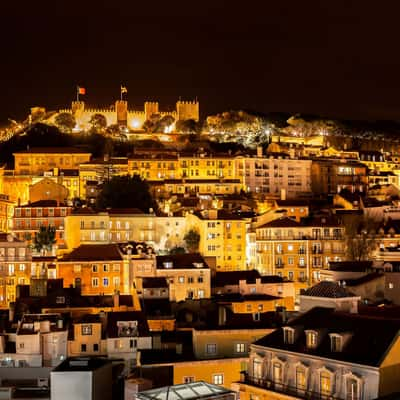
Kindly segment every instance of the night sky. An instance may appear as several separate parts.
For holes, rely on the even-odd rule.
[[[77,83],[87,88],[86,101],[93,105],[108,106],[118,97],[120,82],[128,87],[129,104],[141,106],[145,100],[159,100],[161,109],[171,109],[178,98],[189,99],[199,98],[202,115],[233,109],[248,109],[262,112],[275,111],[300,112],[350,118],[375,119],[400,119],[400,26],[399,22],[400,6],[399,1],[304,0],[276,1],[165,1],[147,0],[72,1],[62,0],[42,1],[2,0],[0,15],[1,77],[0,121],[27,116],[30,106],[41,105],[51,109],[68,106],[74,97]]]

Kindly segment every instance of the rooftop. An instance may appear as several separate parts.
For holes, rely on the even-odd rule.
[[[337,298],[354,297],[355,295],[351,293],[344,287],[335,282],[329,281],[322,281],[317,284],[305,290],[300,294],[303,296],[321,297],[328,298]]]
[[[19,154],[23,153],[30,154],[89,154],[90,156],[91,152],[85,151],[75,147],[34,147],[29,149],[20,151],[13,153],[14,154]]]
[[[209,268],[203,257],[198,253],[189,253],[185,254],[181,254],[160,256],[156,256],[156,261],[157,269],[207,269]]]
[[[308,354],[334,360],[378,367],[389,350],[393,341],[397,337],[400,326],[400,320],[337,312],[330,308],[317,307],[290,321],[287,325],[299,330],[300,334],[296,336],[296,340],[291,344],[285,343],[282,327],[255,342],[254,345],[303,354]],[[332,352],[329,333],[343,334],[349,337],[341,351]],[[316,348],[307,348],[305,330],[315,330],[321,337]]]

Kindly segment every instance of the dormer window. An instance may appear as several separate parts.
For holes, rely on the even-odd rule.
[[[342,351],[342,336],[338,334],[330,334],[331,344],[331,351],[334,352],[338,352]]]
[[[318,337],[317,336],[317,332],[313,331],[307,331],[306,334],[306,340],[307,348],[311,349],[315,349],[317,346],[317,341]]]
[[[290,327],[285,327],[283,328],[284,342],[286,344],[293,344],[294,342],[294,329]]]

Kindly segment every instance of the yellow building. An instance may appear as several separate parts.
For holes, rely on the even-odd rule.
[[[16,175],[42,175],[44,172],[52,170],[55,168],[64,169],[79,169],[79,165],[90,160],[91,154],[73,147],[50,147],[48,148],[34,148],[27,150],[14,153],[15,166],[14,169]]]
[[[187,215],[188,226],[198,231],[200,235],[199,252],[204,256],[212,256],[216,257],[217,270],[242,270],[246,269],[246,234],[250,224],[251,218],[247,218],[243,215],[226,212],[222,210],[215,210],[205,210],[201,212]]]
[[[0,232],[8,232],[10,228],[12,219],[14,212],[14,208],[15,204],[14,202],[10,200],[8,195],[0,194]]]
[[[256,228],[256,239],[258,258],[258,268],[262,274],[278,275],[294,282],[297,296],[301,288],[305,288],[314,282],[319,282],[319,271],[328,268],[329,261],[339,261],[343,259],[345,254],[344,228],[333,219],[326,217],[300,223],[292,219],[284,217],[269,222]]]
[[[79,184],[80,196],[83,200],[91,194],[87,192],[87,182],[90,181],[101,183],[115,176],[126,175],[128,174],[128,159],[125,157],[110,157],[106,156],[102,159],[96,159],[79,164]]]
[[[19,240],[11,234],[0,232],[0,308],[7,308],[10,302],[14,302],[16,299],[16,289],[17,285],[25,284],[29,284],[31,276],[31,266],[32,260],[31,251],[26,241]]]

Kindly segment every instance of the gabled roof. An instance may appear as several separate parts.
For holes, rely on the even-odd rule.
[[[355,295],[351,293],[345,288],[339,285],[338,283],[330,281],[322,281],[317,284],[307,289],[300,294],[303,296],[321,297],[328,298],[337,298],[354,297]]]
[[[49,207],[53,208],[58,207],[69,207],[67,204],[61,203],[55,200],[40,200],[35,202],[34,202],[21,206],[17,207],[20,208],[38,208]]]
[[[308,354],[329,359],[378,367],[390,348],[400,329],[400,319],[388,319],[363,315],[337,312],[329,308],[316,307],[301,316],[290,321],[288,325],[299,331],[293,344],[284,343],[283,329],[278,329],[255,342],[254,345],[298,353],[304,358]],[[350,335],[341,352],[332,352],[329,333],[343,334]],[[309,349],[306,345],[305,330],[314,330],[321,336],[316,349]]]
[[[59,261],[61,262],[72,261],[117,261],[124,260],[117,244],[83,244],[69,253],[64,255]]]

